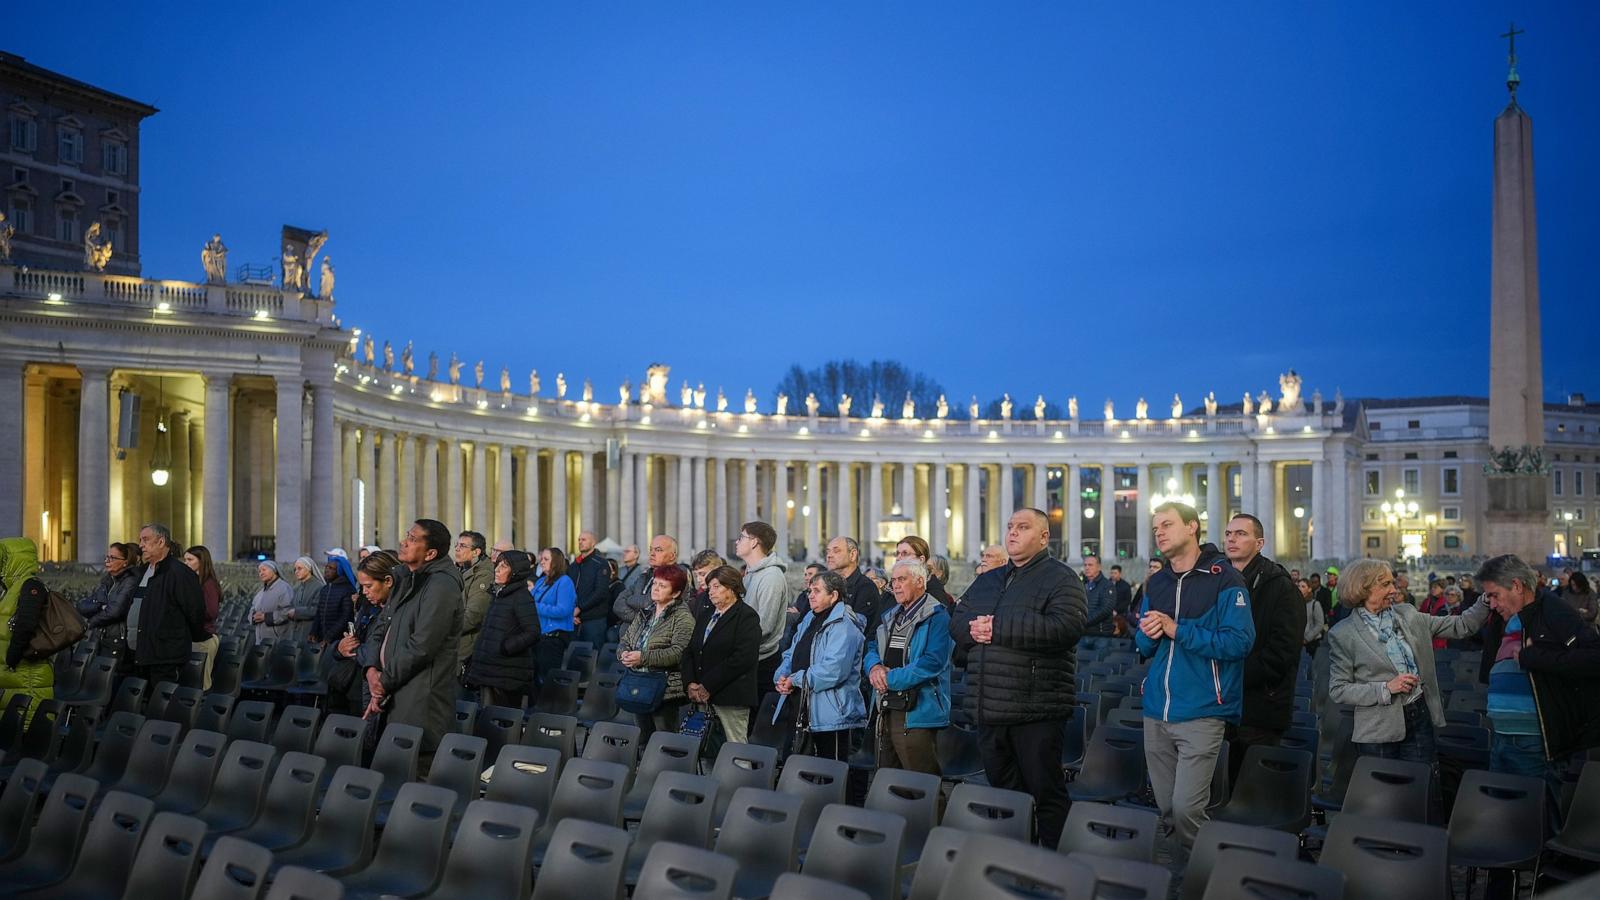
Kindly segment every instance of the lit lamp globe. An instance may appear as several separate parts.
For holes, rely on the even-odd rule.
[[[170,478],[170,471],[165,468],[156,468],[151,471],[151,481],[155,486],[160,487],[167,485]]]

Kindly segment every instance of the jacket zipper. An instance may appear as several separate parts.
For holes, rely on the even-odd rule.
[[[1171,703],[1170,676],[1174,656],[1177,651],[1175,636],[1176,626],[1181,609],[1181,595],[1183,582],[1190,573],[1186,572],[1178,576],[1173,617],[1175,625],[1174,635],[1172,639],[1173,643],[1169,649],[1168,658],[1163,676],[1164,700],[1162,717],[1163,721],[1170,722],[1170,707]]]
[[[1218,667],[1216,661],[1212,660],[1210,664],[1213,676],[1214,687],[1218,705],[1222,705],[1222,696],[1220,690],[1220,680]]]

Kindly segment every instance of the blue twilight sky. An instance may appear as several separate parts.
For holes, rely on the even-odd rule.
[[[1600,388],[1593,366],[1600,255],[1600,5],[1586,2],[1228,3],[405,3],[380,4],[18,3],[0,45],[46,66],[161,107],[143,128],[143,266],[148,277],[200,278],[199,246],[220,230],[238,262],[270,263],[282,223],[329,229],[343,321],[419,349],[510,368],[519,391],[536,365],[550,393],[559,370],[575,385],[592,376],[601,401],[654,360],[735,400],[753,386],[764,401],[789,363],[896,357],[940,380],[953,399],[1076,395],[1092,411],[1110,395],[1126,410],[1141,393],[1163,410],[1175,390],[1192,406],[1210,389],[1226,402],[1271,385],[1290,366],[1330,396],[1487,393],[1491,125],[1505,103],[1506,22],[1518,21],[1522,103],[1535,120],[1547,396]]]

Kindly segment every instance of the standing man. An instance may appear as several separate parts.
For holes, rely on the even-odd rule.
[[[877,720],[877,760],[879,765],[941,775],[936,752],[936,733],[949,725],[949,702],[953,647],[946,608],[927,588],[930,575],[919,558],[898,559],[891,570],[890,583],[894,603],[870,629],[862,667],[876,693],[880,714]]]
[[[568,573],[574,584],[579,623],[574,640],[587,642],[597,649],[604,643],[608,625],[607,616],[612,603],[610,588],[609,568],[604,558],[594,550],[598,539],[593,531],[585,530],[578,535],[577,547],[578,553],[569,565]]]
[[[493,595],[493,577],[494,563],[490,561],[486,553],[486,540],[483,534],[473,531],[463,531],[458,535],[454,548],[454,561],[460,571],[462,584],[461,601],[461,613],[458,642],[458,661],[463,667],[470,658],[479,635]]]
[[[1082,582],[1069,566],[1048,556],[1049,520],[1043,511],[1024,507],[1010,516],[1005,537],[1008,564],[978,576],[955,609],[950,627],[957,654],[966,658],[968,684],[963,705],[977,726],[980,750],[990,785],[1030,793],[1035,798],[1040,844],[1051,849],[1057,846],[1070,804],[1061,764],[1064,725],[1076,707],[1076,644],[1084,632],[1087,611]]]
[[[1230,783],[1236,783],[1248,747],[1257,745],[1276,746],[1291,722],[1300,653],[1305,640],[1306,624],[1305,601],[1292,578],[1281,565],[1261,554],[1265,542],[1263,524],[1254,516],[1243,512],[1229,521],[1224,532],[1224,552],[1234,569],[1240,573],[1248,593],[1255,640],[1244,662],[1242,713],[1238,725],[1228,725]]]
[[[976,570],[974,575],[980,575],[997,568],[1003,567],[1007,562],[1006,549],[997,544],[987,546],[982,549]]]
[[[618,572],[618,579],[621,583],[624,592],[634,587],[636,580],[641,577],[644,571],[640,564],[640,550],[637,544],[630,544],[623,549],[621,563]]]
[[[782,659],[783,639],[787,624],[785,605],[786,596],[786,566],[772,551],[777,539],[776,530],[769,524],[758,520],[743,524],[735,542],[735,553],[745,565],[745,603],[757,611],[762,629],[756,676],[757,693],[755,706],[758,710],[763,695],[774,681],[773,676]]]
[[[1331,566],[1326,569],[1325,577],[1319,580],[1316,574],[1312,574],[1314,594],[1317,600],[1323,607],[1325,616],[1330,617],[1334,610],[1339,571],[1336,567]]]
[[[1084,559],[1083,585],[1085,593],[1088,612],[1088,618],[1085,628],[1085,634],[1094,635],[1112,634],[1112,617],[1115,611],[1115,598],[1110,579],[1102,571],[1100,556],[1087,554]]]
[[[1132,587],[1124,578],[1121,565],[1117,564],[1108,569],[1113,593],[1114,609],[1113,623],[1116,634],[1125,635],[1131,630],[1130,617],[1133,596]]]
[[[1144,705],[1145,750],[1148,770],[1157,805],[1180,843],[1174,857],[1184,861],[1205,816],[1215,764],[1227,723],[1239,722],[1242,704],[1243,661],[1255,639],[1248,595],[1241,576],[1214,545],[1198,543],[1200,521],[1193,506],[1166,501],[1155,508],[1152,523],[1156,545],[1167,564],[1148,580],[1134,643],[1143,658],[1154,658],[1145,686]]]
[[[419,518],[400,541],[396,582],[367,641],[379,646],[378,667],[366,670],[371,697],[365,718],[388,709],[388,722],[418,726],[424,731],[417,771],[426,771],[442,736],[454,725],[458,662],[447,650],[459,641],[463,612],[463,586],[461,569],[446,557],[450,547],[450,531],[441,521]]]
[[[127,643],[134,662],[134,672],[153,686],[163,681],[178,683],[180,670],[189,658],[192,643],[206,638],[204,623],[204,600],[198,576],[184,564],[168,528],[160,524],[149,524],[140,529],[138,540],[141,557],[146,565],[145,571],[132,590],[127,620]]]
[[[512,541],[507,538],[501,538],[494,543],[490,549],[489,556],[491,563],[497,564],[502,554],[514,548]]]
[[[651,590],[654,581],[653,577],[637,577],[632,587],[624,589],[613,603],[612,615],[623,628],[640,614],[652,610]],[[661,566],[678,565],[679,544],[671,535],[659,534],[650,541],[648,553],[648,567],[646,574]],[[686,577],[686,592],[692,581]]]
[[[859,545],[855,539],[847,536],[837,536],[828,542],[825,549],[825,559],[828,569],[841,576],[846,584],[845,603],[860,616],[863,629],[870,629],[879,618],[883,605],[880,592],[870,578],[861,571]]]

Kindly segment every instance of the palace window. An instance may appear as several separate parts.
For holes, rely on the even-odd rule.
[[[1381,479],[1381,472],[1378,470],[1365,470],[1365,496],[1381,496],[1382,492]]]
[[[1552,470],[1552,487],[1554,496],[1561,496],[1564,492],[1563,471],[1559,469]]]
[[[1447,534],[1443,536],[1442,542],[1445,549],[1459,549],[1461,546],[1461,540],[1459,535],[1455,534]]]
[[[1461,471],[1456,467],[1444,467],[1441,471],[1441,493],[1445,495],[1456,495],[1460,493],[1459,475]]]
[[[1446,506],[1441,509],[1442,519],[1448,521],[1459,521],[1461,518],[1461,509],[1457,506]]]
[[[1414,468],[1402,469],[1402,486],[1408,496],[1414,496],[1421,493],[1420,484],[1421,484],[1420,469]]]
[[[1382,540],[1381,536],[1373,535],[1369,535],[1366,539],[1366,547],[1369,549],[1379,549],[1382,545]]]
[[[1574,495],[1579,497],[1584,496],[1585,490],[1585,486],[1584,471],[1580,469],[1574,471],[1573,486],[1574,484]]]
[[[17,234],[30,234],[34,232],[33,219],[33,209],[30,201],[23,196],[15,196],[11,199],[9,217],[11,224],[16,228]]]
[[[127,145],[121,141],[107,140],[102,144],[102,162],[104,171],[108,174],[123,175],[127,174]]]
[[[14,113],[11,118],[10,136],[12,149],[21,152],[32,153],[37,147],[37,124],[32,118],[19,115]]]
[[[83,160],[83,137],[81,132],[73,129],[63,127],[58,130],[58,153],[59,161],[64,164],[77,165],[81,164]]]
[[[1443,452],[1443,459],[1455,459],[1459,457],[1457,451],[1452,450],[1448,450]]]
[[[64,242],[75,243],[80,240],[80,235],[77,215],[75,211],[63,209],[58,211],[57,228],[57,239]]]

